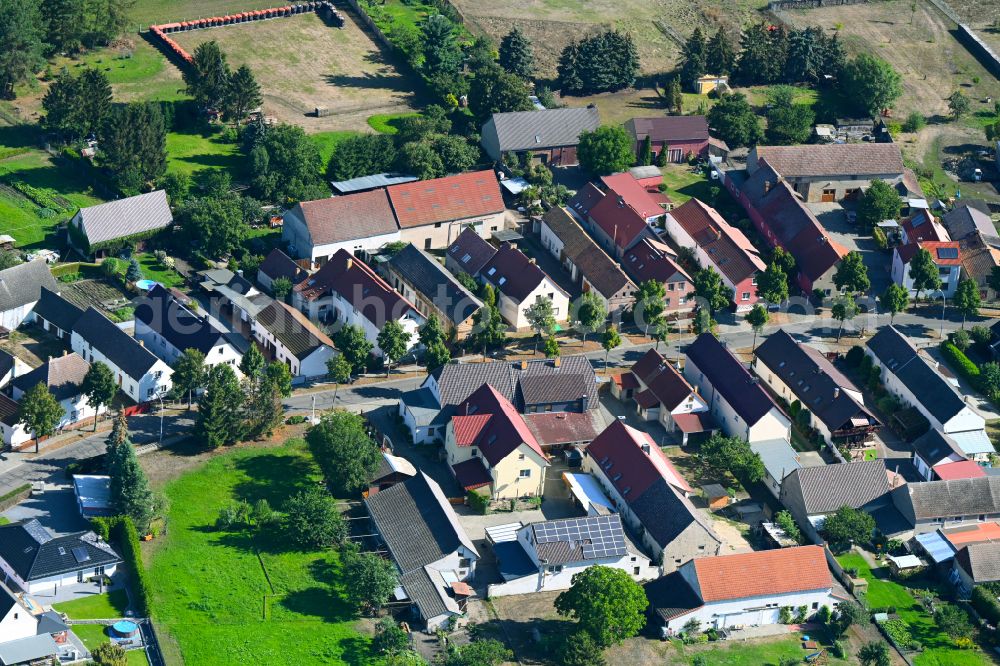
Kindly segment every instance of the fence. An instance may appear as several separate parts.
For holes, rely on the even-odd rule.
[[[859,4],[867,4],[871,0],[776,0],[769,3],[768,8],[771,11],[793,9],[805,9],[832,6],[837,6]]]

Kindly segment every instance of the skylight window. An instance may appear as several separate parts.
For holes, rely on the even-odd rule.
[[[471,259],[471,255],[467,253],[461,258],[462,263],[468,263]]]
[[[497,272],[496,271],[495,267],[491,267],[487,272],[487,274],[491,276],[495,274]]]

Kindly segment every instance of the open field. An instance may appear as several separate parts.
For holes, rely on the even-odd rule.
[[[722,24],[735,35],[741,25],[757,17],[757,10],[767,6],[766,0],[712,0],[704,2],[688,0],[526,0],[516,3],[502,3],[491,0],[453,0],[473,29],[478,28],[498,41],[516,25],[533,41],[539,76],[554,76],[560,51],[570,42],[588,34],[608,28],[617,28],[631,33],[637,44],[643,73],[659,73],[672,68],[680,51],[680,46],[697,25],[713,32]]]
[[[131,18],[137,25],[129,27],[134,31],[139,28],[144,29],[153,24],[204,18],[238,12],[282,6],[273,0],[137,0],[131,12]]]
[[[319,473],[302,440],[292,440],[280,448],[242,448],[220,455],[171,482],[165,489],[169,502],[168,535],[150,545],[153,549],[148,572],[153,595],[152,611],[169,663],[208,664],[348,663],[359,664],[378,663],[369,653],[368,638],[359,631],[360,625],[339,596],[339,559],[334,551],[305,552],[289,549],[287,536],[278,527],[255,536],[251,532],[217,530],[214,525],[221,508],[239,497],[253,503],[262,498],[279,509],[287,497],[318,481]]]
[[[286,18],[176,34],[174,38],[191,53],[201,43],[213,40],[217,41],[233,67],[246,64],[252,68],[263,90],[265,113],[281,120],[303,126],[308,132],[339,130],[368,130],[367,118],[372,115],[410,112],[416,82],[399,72],[390,56],[383,53],[362,28],[351,11],[345,11],[347,22],[343,28],[329,27],[313,13]],[[317,106],[328,107],[330,115],[319,119],[312,113]]]
[[[1000,52],[1000,30],[996,29],[1000,26],[1000,5],[994,0],[949,0],[948,4],[963,20],[969,27],[973,28],[984,41],[996,52]]]

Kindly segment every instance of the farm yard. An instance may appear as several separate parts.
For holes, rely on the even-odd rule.
[[[391,56],[383,52],[353,14],[340,6],[347,19],[344,28],[332,28],[312,13],[291,17],[205,30],[177,33],[171,36],[190,53],[202,42],[216,40],[233,68],[245,64],[252,68],[262,88],[264,113],[303,127],[309,132],[356,130],[368,130],[367,118],[372,115],[410,112],[417,82],[399,70]],[[313,115],[315,107],[328,107],[330,115],[318,118]]]

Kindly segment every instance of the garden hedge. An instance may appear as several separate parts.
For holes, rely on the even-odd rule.
[[[998,602],[994,594],[983,587],[978,586],[973,589],[971,597],[971,602],[976,611],[986,620],[995,625],[1000,624],[1000,602]]]
[[[954,368],[958,372],[970,381],[977,382],[980,372],[978,366],[969,359],[960,349],[950,342],[941,342],[940,349],[945,357]]]

